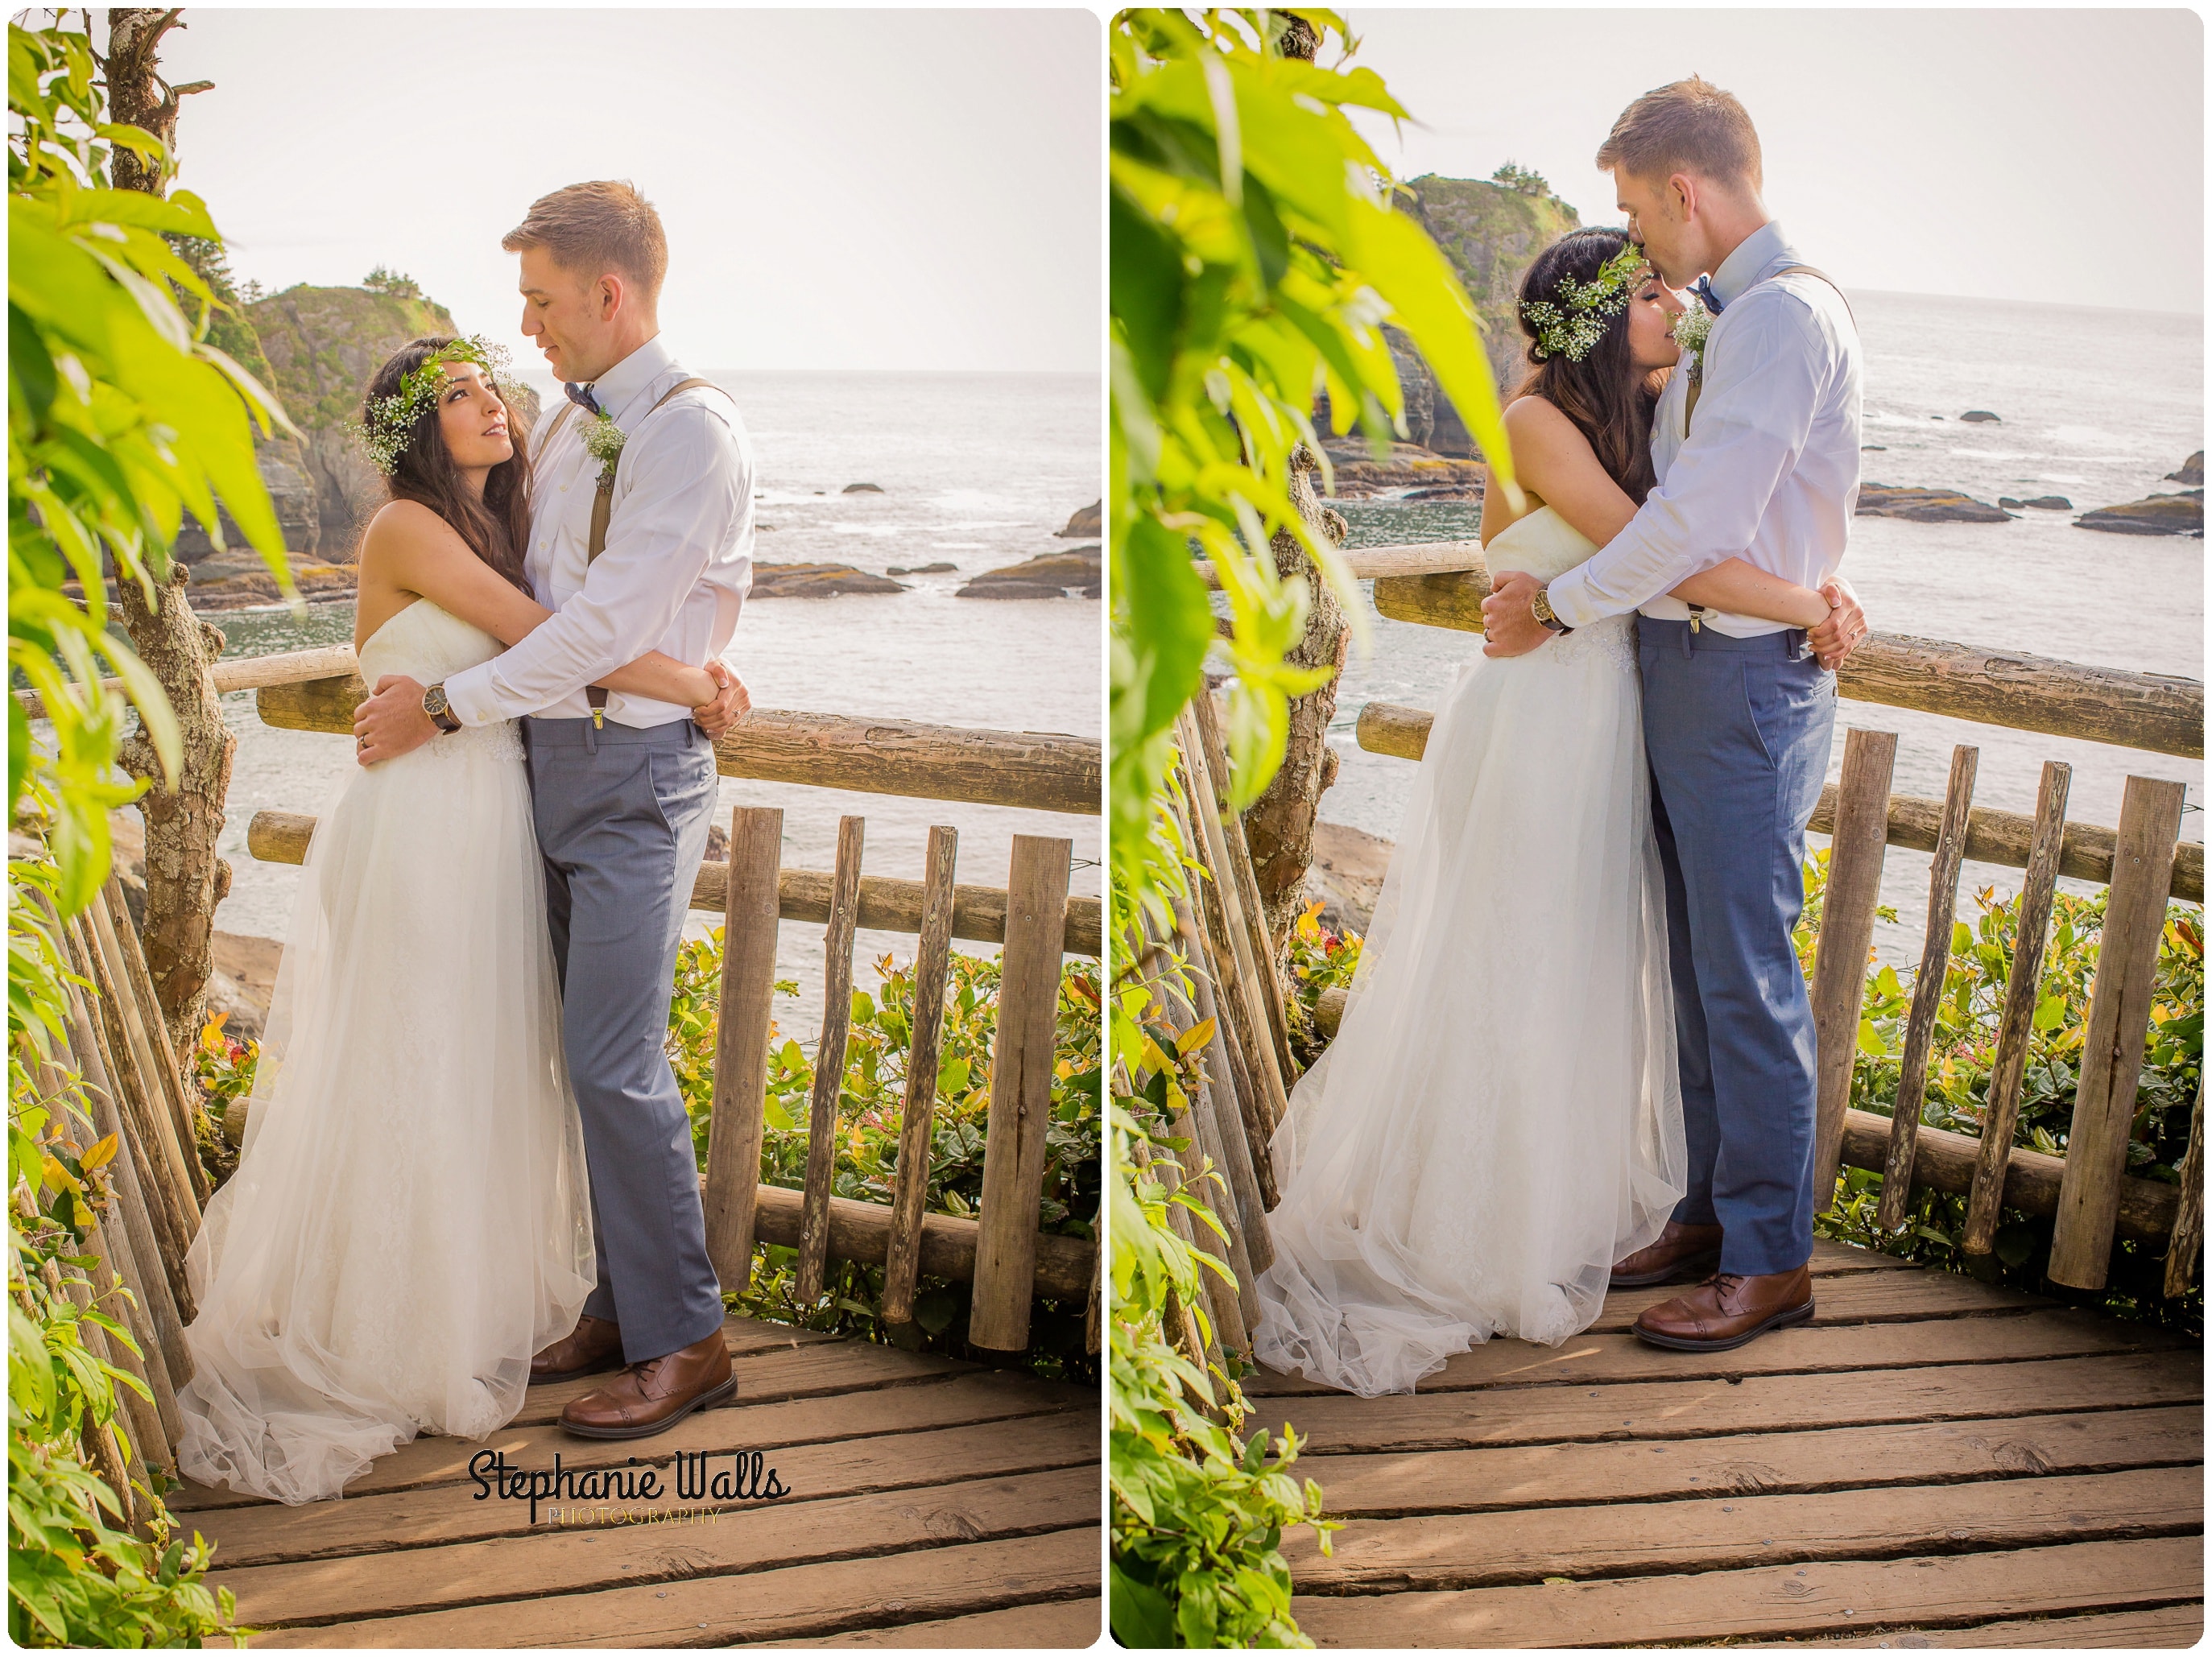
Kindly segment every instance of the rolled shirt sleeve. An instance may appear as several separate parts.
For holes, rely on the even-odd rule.
[[[447,679],[449,709],[465,725],[478,725],[539,712],[659,647],[734,522],[750,518],[750,483],[744,452],[715,412],[678,402],[642,427],[624,449],[623,471],[603,552],[588,568],[583,586],[541,625],[499,656]]]
[[[1829,377],[1832,346],[1804,302],[1771,283],[1741,296],[1717,324],[1707,349],[1707,372],[1686,440],[1661,484],[1651,492],[1632,521],[1587,561],[1547,583],[1548,603],[1560,621],[1574,628],[1634,610],[1692,576],[1750,549],[1771,498],[1803,451]]]

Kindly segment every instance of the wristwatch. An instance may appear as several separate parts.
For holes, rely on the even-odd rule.
[[[1531,602],[1532,613],[1536,620],[1550,632],[1563,634],[1570,633],[1574,630],[1558,618],[1550,604],[1547,587],[1540,586],[1533,595]]]
[[[462,728],[460,720],[451,713],[444,686],[441,682],[428,687],[421,701],[423,710],[441,733],[452,733]]]

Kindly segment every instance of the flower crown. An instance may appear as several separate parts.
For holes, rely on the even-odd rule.
[[[1586,284],[1568,275],[1559,282],[1559,304],[1545,299],[1526,301],[1522,307],[1522,318],[1536,335],[1535,357],[1539,362],[1558,355],[1579,363],[1602,338],[1608,322],[1626,307],[1631,291],[1638,284],[1649,264],[1643,248],[1631,241]]]
[[[442,364],[467,362],[481,369],[503,402],[514,407],[520,391],[508,373],[509,355],[505,348],[477,335],[453,339],[405,373],[397,393],[368,401],[361,421],[349,427],[372,464],[386,476],[392,475],[412,439],[416,424],[434,405],[447,385]]]

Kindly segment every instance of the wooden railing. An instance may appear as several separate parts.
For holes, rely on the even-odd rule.
[[[1828,883],[1811,991],[1817,1035],[1816,1191],[1832,1193],[1841,1164],[1883,1172],[1879,1223],[1899,1228],[1916,1187],[1949,1191],[1968,1198],[1963,1252],[1987,1257],[2002,1207],[2055,1218],[2048,1281],[2084,1291],[2104,1288],[2115,1236],[2167,1243],[2166,1293],[2187,1289],[2203,1229],[2201,1089],[2179,1187],[2128,1176],[2127,1152],[2167,900],[2203,901],[2203,847],[2178,841],[2185,791],[2180,783],[2130,776],[2118,829],[2065,822],[2069,767],[2046,762],[2033,817],[1972,807],[1978,750],[1959,744],[1943,801],[1891,793],[1895,733],[1848,729],[1840,780],[1824,791],[1810,826],[1832,837]],[[2200,682],[1877,634],[1861,642],[1838,674],[1840,695],[1990,724],[2193,757],[2203,755],[2203,687]],[[1997,1032],[1984,1134],[1975,1138],[1926,1128],[1919,1121],[1938,1005],[1949,958],[1960,867],[1967,859],[2025,868],[2017,948]],[[2039,988],[2040,967],[2056,881],[2061,874],[2110,885],[2067,1156],[2051,1157],[2011,1145]],[[1848,1106],[1885,847],[1892,843],[1933,852],[1929,912],[1901,1060],[1899,1105],[1891,1119]],[[1489,582],[1478,543],[1458,542],[1421,560],[1417,548],[1380,548],[1353,558],[1374,566],[1376,608],[1392,619],[1480,633]],[[1419,760],[1433,717],[1421,710],[1371,702],[1358,715],[1358,740],[1366,750]],[[1332,992],[1320,1020],[1333,1033],[1344,997]],[[1437,559],[1468,566],[1440,571]]]
[[[918,1273],[972,1282],[969,1343],[1014,1352],[1028,1345],[1031,1299],[1097,1296],[1097,1243],[1038,1231],[1063,953],[1101,953],[1101,901],[1068,895],[1072,840],[1017,835],[1006,888],[954,884],[957,833],[933,828],[924,881],[861,876],[862,817],[842,817],[834,871],[782,869],[781,809],[738,806],[732,816],[728,859],[702,865],[690,903],[724,917],[723,961],[707,1171],[702,1177],[710,1257],[725,1287],[749,1283],[757,1241],[796,1248],[799,1298],[820,1295],[830,1257],[886,1266],[885,1320],[909,1321]],[[716,744],[720,774],[885,794],[1089,814],[1101,811],[1101,744],[1084,738],[756,709]],[[918,933],[915,1027],[893,1203],[884,1205],[833,1198],[836,1126],[850,1012],[854,933],[860,928]],[[924,1213],[950,941],[956,937],[1003,945],[978,1217]],[[826,924],[824,1018],[817,1050],[804,1189],[760,1184],[777,925],[781,919]],[[282,728],[351,734],[354,707],[369,694],[346,647],[244,662],[237,689],[255,689],[261,718]],[[264,810],[248,826],[248,849],[264,862],[303,862],[316,825],[313,816]]]

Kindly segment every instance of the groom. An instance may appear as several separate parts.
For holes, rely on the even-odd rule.
[[[533,1382],[620,1369],[611,1382],[567,1404],[560,1423],[584,1437],[624,1439],[650,1435],[734,1393],[720,1286],[708,1254],[690,1123],[663,1048],[676,956],[718,786],[712,737],[744,708],[744,689],[720,661],[750,585],[753,470],[747,435],[728,395],[687,374],[659,337],[655,306],[668,259],[659,215],[626,181],[574,184],[539,199],[501,246],[520,256],[524,326],[569,397],[542,416],[532,437],[533,512],[526,570],[537,598],[558,612],[503,654],[428,689],[395,678],[361,707],[356,725],[398,753],[464,726],[521,717],[562,995],[563,1045],[586,1138],[598,1276],[576,1328],[534,1358]],[[705,663],[723,689],[716,702],[694,710],[598,688],[595,680],[654,649],[684,663]],[[604,412],[622,434],[611,495],[599,500],[601,462],[586,452],[584,433]]]
[[[1763,205],[1759,144],[1747,114],[1735,97],[1695,77],[1647,93],[1622,113],[1596,158],[1659,276],[1715,313],[1698,379],[1678,370],[1654,419],[1658,485],[1626,529],[1583,565],[1542,585],[1526,573],[1502,573],[1485,606],[1487,655],[1524,655],[1559,633],[1636,609],[1655,825],[1664,876],[1688,1165],[1688,1188],[1659,1239],[1614,1266],[1614,1287],[1651,1285],[1713,1272],[1687,1293],[1644,1311],[1632,1326],[1647,1342],[1679,1350],[1717,1351],[1811,1317],[1813,1218],[1828,1194],[1814,1193],[1815,1040],[1808,996],[1791,939],[1802,905],[1803,835],[1826,776],[1837,698],[1833,669],[1866,630],[1859,606],[1837,579],[1860,483],[1861,351],[1848,303],[1830,281],[1805,266]],[[1668,594],[1683,580],[1732,555],[1826,595],[1835,609],[1810,634],[1767,622],[1691,608]]]

